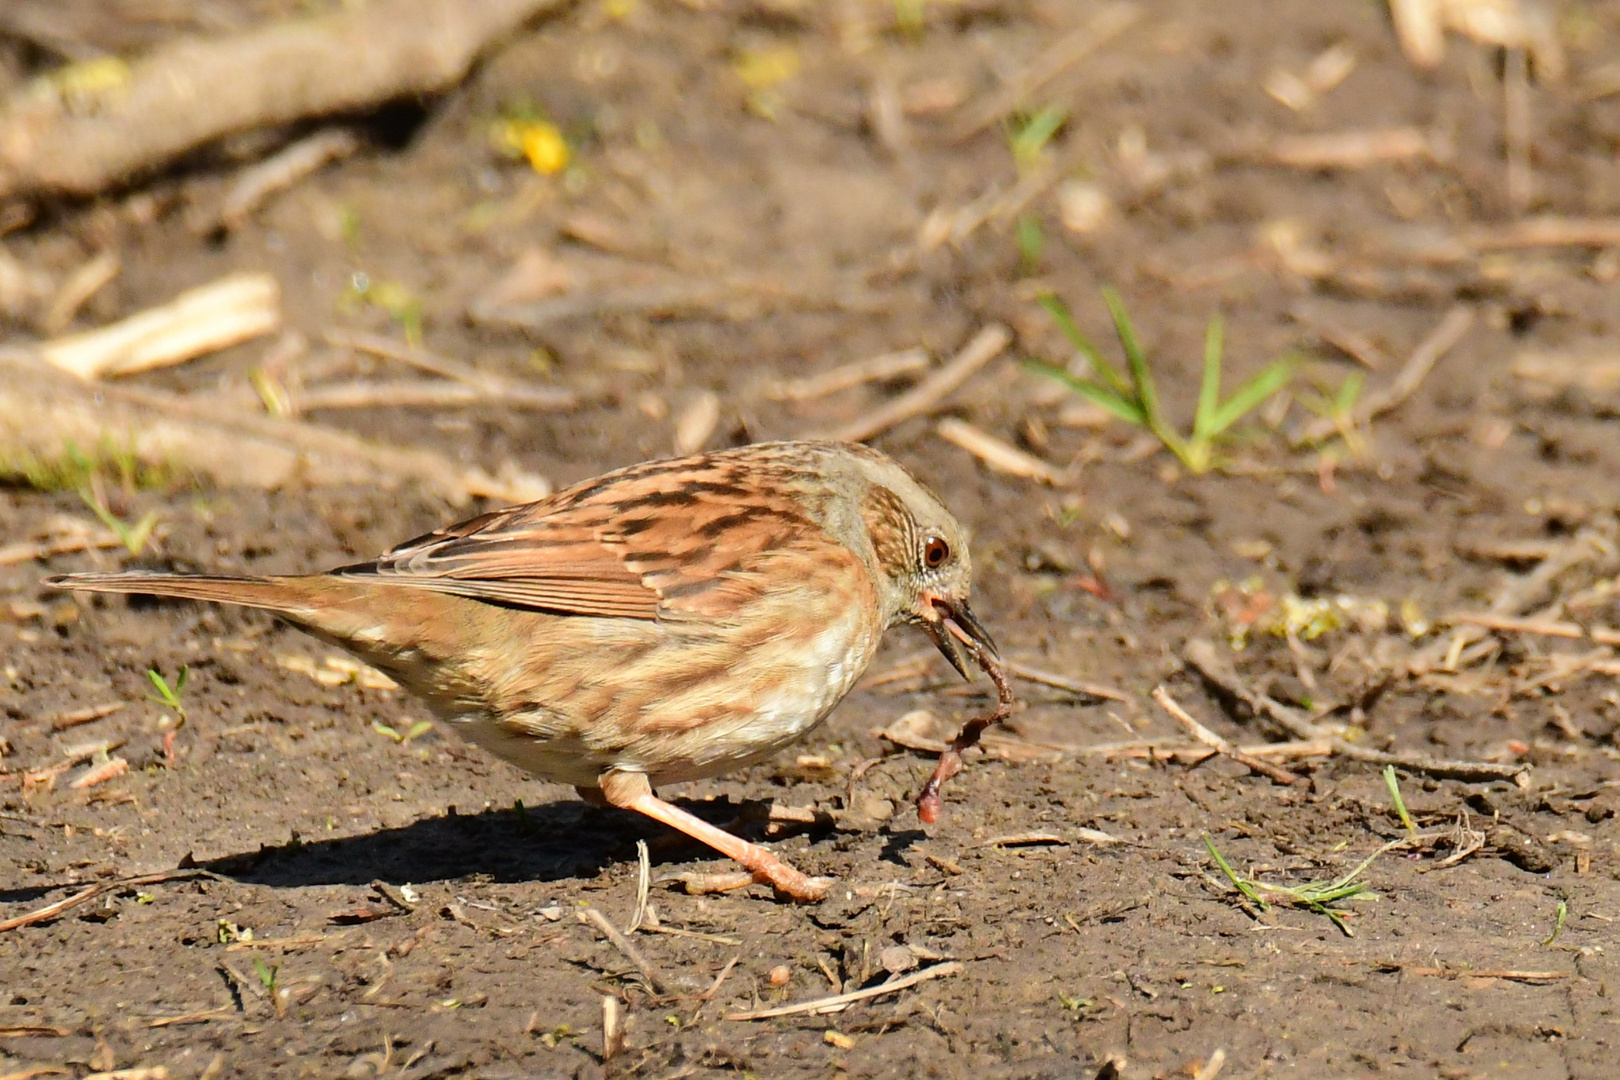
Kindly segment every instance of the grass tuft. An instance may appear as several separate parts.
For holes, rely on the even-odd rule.
[[[1349,938],[1355,935],[1344,921],[1343,912],[1331,906],[1342,901],[1359,898],[1371,899],[1377,897],[1365,883],[1357,880],[1376,858],[1405,840],[1399,840],[1383,845],[1347,873],[1336,879],[1310,882],[1288,886],[1271,884],[1238,874],[1219,851],[1206,833],[1202,839],[1211,856],[1232,885],[1244,896],[1262,910],[1269,910],[1268,896],[1327,917]]]
[[[1272,362],[1223,400],[1221,396],[1225,323],[1217,316],[1206,330],[1202,379],[1191,432],[1183,436],[1164,415],[1156,381],[1119,293],[1107,287],[1103,291],[1127,365],[1125,374],[1116,369],[1082,332],[1066,305],[1051,292],[1038,299],[1068,341],[1089,363],[1092,375],[1080,377],[1057,365],[1034,359],[1026,361],[1026,369],[1055,380],[1122,421],[1151,431],[1192,473],[1203,474],[1220,465],[1217,449],[1236,424],[1288,386],[1301,360],[1290,353]]]

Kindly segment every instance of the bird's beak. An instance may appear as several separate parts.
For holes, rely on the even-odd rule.
[[[956,670],[966,679],[970,677],[964,661],[962,645],[967,644],[974,651],[983,650],[994,658],[999,658],[999,652],[988,632],[973,614],[965,601],[955,601],[935,596],[927,596],[927,610],[932,611],[934,618],[924,617],[923,628],[935,645]]]

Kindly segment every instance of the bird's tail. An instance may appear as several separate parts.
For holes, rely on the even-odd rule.
[[[81,573],[55,576],[44,579],[43,584],[64,590],[147,595],[209,601],[263,609],[296,617],[310,615],[312,590],[306,583],[309,579],[293,577],[237,577],[218,575],[194,575],[132,571],[113,573]]]

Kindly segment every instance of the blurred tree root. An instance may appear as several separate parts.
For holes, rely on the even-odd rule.
[[[417,483],[459,506],[478,496],[513,502],[542,497],[549,487],[541,477],[504,472],[496,477],[428,450],[377,444],[346,433],[296,421],[222,409],[217,401],[198,401],[159,391],[87,382],[51,368],[22,350],[0,350],[0,464],[6,472],[23,473],[30,467],[112,447],[134,467],[201,480],[218,487],[242,486],[269,489],[306,485],[370,485],[391,489]]]
[[[392,100],[439,92],[459,82],[482,52],[527,21],[562,4],[562,0],[375,0],[331,16],[276,22],[230,36],[176,40],[125,66],[121,61],[95,61],[71,66],[28,84],[0,105],[0,200],[57,195],[88,196],[123,183],[232,134],[313,117],[363,112]]]

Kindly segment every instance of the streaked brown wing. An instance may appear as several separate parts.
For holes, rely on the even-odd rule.
[[[740,456],[712,456],[640,465],[587,482],[534,503],[496,511],[412,540],[372,562],[335,571],[343,576],[364,575],[481,600],[559,613],[648,619],[679,614],[723,616],[759,594],[764,585],[763,566],[792,550],[801,553],[834,544],[788,492],[805,478],[798,470]]]

